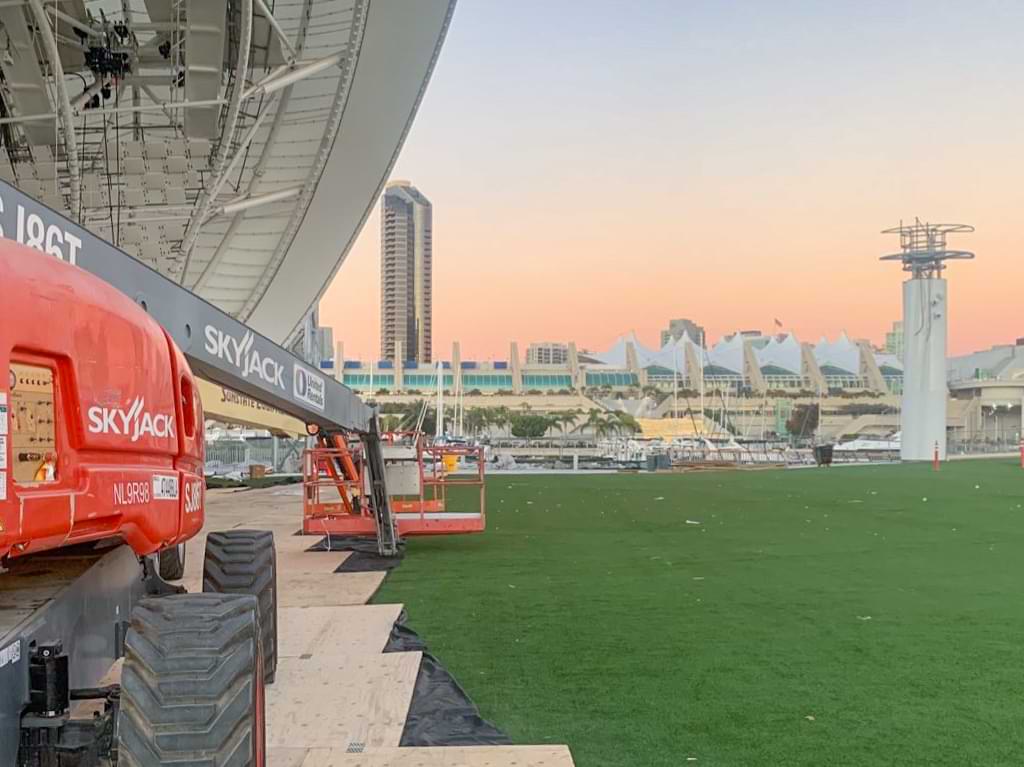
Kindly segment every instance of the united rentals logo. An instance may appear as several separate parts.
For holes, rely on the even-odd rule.
[[[130,442],[136,442],[145,435],[157,438],[174,438],[174,416],[158,413],[154,414],[145,410],[145,399],[137,396],[127,410],[96,405],[88,409],[89,431],[95,434],[110,434],[130,437]]]
[[[322,411],[325,407],[325,381],[322,377],[312,373],[296,363],[293,371],[294,394],[296,398]]]
[[[239,370],[244,378],[255,377],[272,386],[276,386],[283,391],[287,391],[283,378],[284,367],[268,356],[262,356],[254,347],[255,335],[247,330],[240,340],[212,325],[206,325],[205,330],[205,349],[208,353],[233,365]]]

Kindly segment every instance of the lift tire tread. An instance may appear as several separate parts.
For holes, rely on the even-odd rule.
[[[156,765],[191,765],[195,767],[263,767],[254,755],[256,738],[263,744],[265,723],[257,600],[249,595],[183,594],[141,600],[132,612],[121,681],[121,699],[118,719],[119,763],[120,767],[152,767]]]
[[[247,594],[257,597],[265,661],[264,677],[267,684],[273,683],[276,673],[278,650],[276,554],[273,532],[240,529],[209,533],[206,540],[203,577],[203,592],[232,594]]]

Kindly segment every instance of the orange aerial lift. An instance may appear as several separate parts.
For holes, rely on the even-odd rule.
[[[400,536],[477,533],[485,530],[485,464],[483,447],[447,444],[430,445],[421,432],[387,432],[380,436],[383,473],[387,478],[389,514]],[[380,516],[376,511],[366,473],[368,463],[364,443],[337,432],[317,435],[318,446],[305,451],[303,459],[303,533],[347,536],[378,536]]]

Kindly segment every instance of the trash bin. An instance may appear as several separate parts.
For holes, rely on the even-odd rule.
[[[833,459],[833,452],[834,446],[830,444],[823,444],[814,447],[814,455],[817,466],[831,466]]]

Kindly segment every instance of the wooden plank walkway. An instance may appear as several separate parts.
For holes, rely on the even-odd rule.
[[[573,767],[572,757],[565,746],[511,746],[451,748],[398,748],[420,662],[419,652],[382,653],[402,605],[365,605],[382,583],[385,572],[334,573],[348,553],[306,551],[318,538],[294,535],[300,520],[301,500],[294,487],[239,492],[208,491],[205,531],[187,544],[185,586],[200,592],[206,531],[236,528],[272,529],[275,534],[278,564],[279,658],[276,682],[266,690],[269,767]]]
[[[336,749],[285,749],[272,751],[270,767],[565,767],[573,764],[568,748],[564,746],[490,746],[485,747],[405,748],[389,748],[358,754],[349,753]]]

